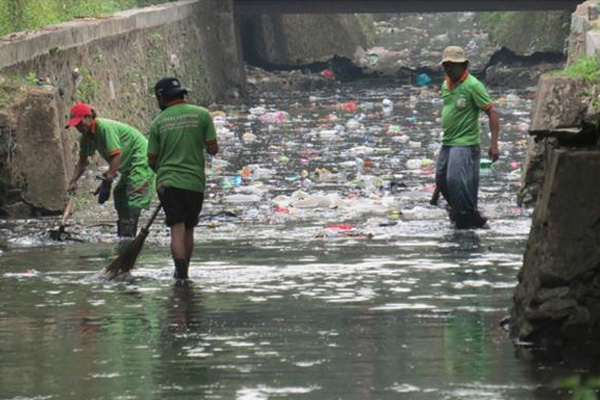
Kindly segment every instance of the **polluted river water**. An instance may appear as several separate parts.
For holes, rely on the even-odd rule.
[[[434,182],[433,160],[439,145],[441,104],[436,89],[362,83],[315,92],[260,93],[250,98],[246,106],[226,107],[214,114],[223,153],[209,161],[207,199],[200,224],[196,229],[196,249],[191,268],[191,285],[174,285],[166,229],[158,217],[129,282],[105,282],[101,271],[116,257],[112,224],[75,214],[68,229],[81,241],[53,242],[43,234],[57,223],[57,218],[21,221],[4,221],[0,228],[3,244],[0,256],[0,399],[239,399],[568,399],[571,394],[554,386],[557,379],[571,376],[564,363],[536,360],[524,346],[515,346],[501,325],[508,313],[531,222],[531,210],[515,206],[534,92],[493,92],[501,118],[501,160],[492,166],[482,164],[479,206],[490,220],[489,229],[455,232],[448,221],[441,199],[438,207],[429,204]],[[488,141],[485,137],[481,155],[485,158]]]

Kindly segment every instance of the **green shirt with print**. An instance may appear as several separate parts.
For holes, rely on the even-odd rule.
[[[206,184],[205,171],[205,158],[204,151],[208,142],[216,141],[216,132],[212,118],[206,109],[198,106],[185,103],[180,103],[169,106],[158,115],[151,125],[149,139],[148,156],[157,160],[157,187],[166,186],[198,192],[204,192]]]
[[[481,130],[478,119],[481,110],[485,110],[491,107],[492,103],[491,99],[484,85],[476,78],[468,73],[465,79],[456,86],[451,89],[447,78],[442,87],[443,108],[442,111],[442,123],[443,133],[442,144],[448,146],[467,146],[476,145],[481,142]]]
[[[80,140],[80,154],[90,157],[97,151],[109,164],[114,156],[121,154],[121,162],[118,170],[121,175],[113,193],[116,209],[123,209],[127,207],[134,208],[148,208],[154,193],[154,175],[147,163],[147,155],[148,141],[143,134],[131,126],[110,119],[97,118],[91,134],[82,136]]]

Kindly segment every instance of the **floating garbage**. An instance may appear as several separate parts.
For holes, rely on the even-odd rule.
[[[242,136],[242,140],[247,144],[254,143],[256,140],[256,135],[250,132],[245,132]]]
[[[261,200],[261,197],[257,195],[249,194],[232,194],[234,195],[230,195],[223,198],[223,202],[226,203],[234,204],[249,203],[253,203],[257,202]]]
[[[409,159],[406,163],[407,168],[411,170],[415,170],[429,167],[433,166],[434,162],[433,160],[425,158],[421,159]]]
[[[409,159],[406,163],[406,167],[411,170],[416,170],[420,169],[422,164],[420,159]]]
[[[427,74],[426,73],[422,73],[417,76],[415,80],[415,84],[418,86],[425,86],[429,85],[432,81],[431,77]]]
[[[328,69],[323,70],[321,73],[322,76],[328,79],[333,79],[335,78],[335,74],[333,70],[328,68]]]
[[[485,169],[487,168],[491,168],[493,163],[492,162],[492,161],[488,159],[483,158],[481,159],[480,160],[480,167]]]
[[[398,125],[391,125],[387,127],[386,134],[390,135],[394,135],[402,133],[401,127]]]
[[[259,116],[265,114],[266,112],[266,108],[262,106],[257,106],[259,107],[254,107],[249,110],[251,115]]]
[[[358,108],[358,107],[357,103],[353,102],[344,102],[346,103],[342,103],[340,107],[343,111],[352,112],[356,111]]]
[[[287,112],[283,111],[278,111],[276,112],[272,112],[266,113],[260,116],[260,121],[264,123],[278,123],[280,124],[285,122],[289,120],[289,115]]]
[[[393,103],[389,98],[388,100],[387,98],[382,101],[382,109],[384,116],[388,117],[390,116],[392,112],[394,107]]]
[[[354,119],[351,119],[347,121],[345,125],[347,129],[351,130],[355,130],[359,129],[362,125],[361,123]]]
[[[325,228],[329,229],[342,230],[349,230],[354,229],[354,225],[352,224],[328,224],[330,225],[325,225]]]
[[[233,184],[236,188],[241,186],[242,184],[242,177],[239,175],[234,175],[233,178]]]

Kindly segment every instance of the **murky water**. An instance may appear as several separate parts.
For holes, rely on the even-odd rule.
[[[513,346],[499,322],[507,315],[530,224],[530,211],[517,208],[514,200],[518,182],[518,163],[522,161],[532,93],[497,94],[502,118],[502,160],[495,168],[483,170],[480,205],[491,221],[489,230],[454,232],[441,208],[429,206],[433,180],[432,166],[439,135],[439,102],[434,93],[415,88],[357,85],[338,91],[263,96],[247,106],[265,107],[267,111],[286,111],[290,115],[250,116],[247,109],[226,108],[226,118],[218,118],[223,155],[212,163],[210,196],[204,214],[210,216],[226,211],[233,214],[205,218],[196,231],[198,245],[191,272],[192,285],[174,286],[166,230],[156,223],[133,275],[133,283],[106,283],[100,271],[114,258],[114,251],[109,228],[83,220],[71,227],[86,243],[53,243],[39,235],[57,220],[8,223],[4,226],[5,247],[0,257],[0,399],[357,399],[533,399],[570,398],[552,387],[554,379],[574,372],[562,363],[532,361],[529,353]],[[396,104],[391,116],[382,116],[380,104],[387,97]]]

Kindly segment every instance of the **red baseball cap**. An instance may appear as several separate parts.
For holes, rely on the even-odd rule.
[[[92,115],[92,111],[91,107],[87,104],[83,103],[80,103],[73,105],[70,111],[70,119],[65,127],[65,128],[69,128],[70,126],[74,126],[79,124],[83,118],[83,117]]]

